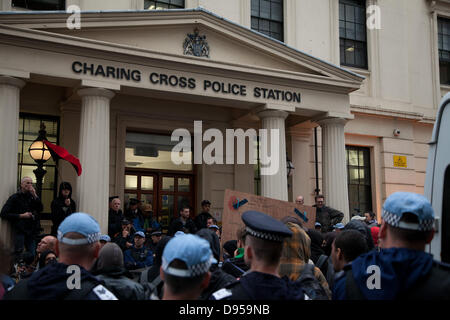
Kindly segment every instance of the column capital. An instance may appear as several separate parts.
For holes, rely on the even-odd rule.
[[[0,84],[3,84],[15,86],[19,88],[20,89],[24,87],[26,83],[26,82],[18,78],[13,77],[9,76],[0,75]]]
[[[115,94],[113,91],[101,88],[83,88],[78,90],[77,89],[77,94],[82,97],[87,96],[93,96],[104,97],[108,99],[114,98]]]
[[[288,117],[289,113],[285,111],[279,110],[267,109],[263,109],[265,110],[257,111],[257,115],[260,119],[269,118],[280,118],[285,119]]]
[[[332,125],[338,125],[345,126],[349,119],[337,117],[336,118],[332,117],[334,118],[326,118],[315,121],[322,127]]]

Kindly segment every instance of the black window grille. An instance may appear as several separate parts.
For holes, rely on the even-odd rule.
[[[185,1],[183,0],[167,0],[151,1],[145,0],[144,3],[144,9],[148,10],[169,9],[181,9],[185,8]]]
[[[283,0],[251,0],[251,28],[268,36],[280,41],[284,41],[283,23],[284,19],[283,15]]]
[[[42,10],[57,11],[66,10],[66,5],[65,0],[12,0],[11,5],[13,6],[11,7],[16,7],[23,8],[31,10]]]
[[[363,214],[368,211],[372,211],[372,196],[371,177],[370,154],[370,148],[353,146],[346,146],[347,167],[348,181],[348,192],[350,213],[355,214],[359,213]]]
[[[448,85],[450,84],[450,19],[438,18],[438,39],[439,59],[439,63],[440,83]]]
[[[366,0],[339,0],[339,26],[340,48],[340,61],[341,65],[366,69],[368,68],[366,26]]]

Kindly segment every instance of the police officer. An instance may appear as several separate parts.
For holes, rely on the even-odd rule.
[[[14,288],[5,295],[5,300],[118,300],[115,296],[103,286],[101,282],[86,270],[90,270],[99,253],[100,243],[99,245],[100,229],[99,225],[95,219],[86,213],[73,213],[64,220],[59,226],[56,247],[56,252],[58,256],[58,262],[50,264],[36,272],[29,278],[19,282]]]
[[[278,273],[278,269],[282,252],[284,238],[292,236],[292,232],[281,222],[263,213],[255,211],[247,211],[242,215],[242,219],[246,227],[246,236],[245,241],[244,256],[246,263],[250,265],[250,270],[243,275],[240,280],[229,285],[224,288],[213,293],[212,299],[217,300],[302,300],[305,298],[303,290],[298,282],[292,282],[286,277],[281,278]]]
[[[388,197],[384,204],[381,225],[379,232],[380,250],[373,250],[356,258],[352,263],[343,266],[344,274],[336,279],[333,291],[333,300],[392,300],[397,299],[418,300],[429,299],[450,300],[450,266],[433,260],[433,256],[425,251],[426,245],[431,242],[434,234],[434,213],[430,202],[423,195],[407,192],[396,192]]]
[[[129,270],[140,269],[144,268],[149,267],[153,264],[153,252],[149,249],[144,246],[145,240],[145,234],[141,231],[139,231],[134,234],[134,246],[124,252],[124,257],[125,267]]]
[[[130,200],[129,198],[129,205],[124,214],[125,219],[126,219],[132,222],[135,218],[143,216],[142,215],[142,211],[139,206],[141,202],[141,201],[135,198],[131,198]]]

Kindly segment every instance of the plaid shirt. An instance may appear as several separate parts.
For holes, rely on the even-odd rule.
[[[288,276],[290,280],[295,281],[299,278],[305,266],[305,261],[310,261],[311,251],[310,247],[311,243],[311,240],[304,230],[303,230],[297,225],[289,222],[285,225],[293,232],[292,238],[286,238],[283,245],[283,249],[279,271],[280,276]],[[314,274],[325,290],[331,300],[331,292],[324,276],[318,267],[314,267]]]

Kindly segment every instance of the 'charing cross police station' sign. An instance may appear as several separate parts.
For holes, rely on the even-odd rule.
[[[252,92],[248,92],[246,85],[228,82],[204,79],[200,81],[194,77],[188,77],[157,72],[149,72],[148,79],[152,84],[175,88],[195,90],[199,85],[206,92],[222,94],[226,94],[245,97],[250,94],[255,98],[259,98],[281,102],[301,103],[301,94],[297,92],[257,86],[253,87]],[[74,61],[72,64],[72,71],[77,74],[90,75],[96,77],[101,77],[111,79],[141,82],[143,77],[141,70],[110,66],[104,66],[100,64],[96,64]]]

